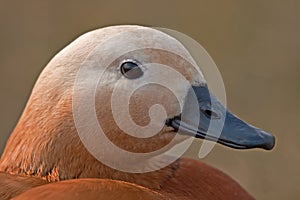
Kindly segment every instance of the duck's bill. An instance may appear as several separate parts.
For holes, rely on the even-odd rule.
[[[186,98],[183,108],[183,112],[179,115],[172,118],[168,119],[166,124],[173,127],[179,133],[217,142],[221,144],[233,148],[240,149],[263,148],[261,149],[271,150],[275,144],[275,138],[272,134],[268,133],[245,122],[230,112],[212,95],[210,95],[208,88],[205,86],[198,87],[192,86]]]

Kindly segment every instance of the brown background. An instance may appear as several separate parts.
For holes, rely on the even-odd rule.
[[[300,177],[300,125],[299,118],[300,108],[299,104],[300,100],[299,86],[300,82],[300,1],[254,0],[231,0],[227,1],[213,0],[184,1],[180,0],[166,1],[146,1],[136,0],[118,1],[114,0],[106,1],[102,0],[94,1],[17,1],[0,0],[0,9],[0,136],[1,140],[0,145],[1,153],[6,140],[16,123],[24,107],[32,87],[40,72],[49,60],[62,48],[78,36],[87,31],[101,27],[116,24],[138,24],[164,27],[174,29],[184,33],[192,37],[205,47],[217,64],[225,82],[229,108],[244,119],[275,134],[277,138],[276,148],[270,152],[259,150],[236,151],[219,145],[203,161],[211,164],[224,171],[237,180],[251,193],[258,199],[300,199],[299,181]],[[196,159],[199,147],[195,144],[188,154]]]

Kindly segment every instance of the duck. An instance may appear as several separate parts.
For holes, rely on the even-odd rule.
[[[240,149],[260,148],[271,151],[275,144],[275,136],[249,124],[230,112],[210,91],[201,71],[184,45],[172,36],[154,28],[135,25],[120,25],[102,28],[85,33],[59,52],[47,65],[38,78],[22,115],[8,140],[0,161],[0,199],[48,199],[52,198],[65,199],[176,199],[180,200],[189,199],[254,199],[251,195],[229,176],[215,168],[199,161],[168,153],[179,144],[196,139],[210,140],[231,148]],[[217,124],[223,124],[220,129]]]

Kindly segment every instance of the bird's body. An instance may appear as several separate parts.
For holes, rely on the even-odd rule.
[[[70,199],[74,200],[85,199],[118,199],[122,200],[131,199],[170,199],[185,200],[228,199],[234,200],[245,199],[253,199],[238,183],[225,174],[218,170],[201,162],[187,158],[182,158],[172,165],[169,176],[160,176],[163,180],[158,188],[149,188],[132,183],[110,179],[90,178],[74,179],[50,183],[40,178],[32,177],[10,175],[3,173],[0,174],[0,183],[1,187],[0,192],[4,193],[0,195],[1,199],[9,199],[12,197],[16,197],[21,200],[32,199],[63,199],[67,200]],[[144,179],[152,178],[145,176]]]
[[[9,185],[0,189],[0,198],[4,199],[20,194],[16,199],[45,199],[50,197],[64,199],[85,199],[89,198],[120,199],[139,199],[253,199],[250,195],[232,179],[223,173],[198,161],[185,158],[177,158],[167,165],[159,167],[166,157],[152,160],[175,145],[183,141],[192,134],[204,139],[205,120],[200,123],[204,128],[185,129],[185,134],[174,137],[179,125],[184,125],[200,117],[187,106],[195,106],[188,101],[190,92],[194,91],[200,107],[205,104],[206,110],[192,108],[200,113],[202,119],[207,116],[208,123],[212,118],[211,113],[218,114],[209,110],[206,103],[211,100],[207,98],[208,90],[202,72],[192,67],[195,63],[186,49],[172,37],[154,29],[136,26],[115,26],[94,31],[81,36],[53,58],[39,77],[24,111],[8,142],[0,162],[0,185]],[[251,148],[258,147],[270,149],[274,146],[274,137],[247,124],[226,111],[230,120],[225,121],[225,126],[218,142],[234,148]],[[174,89],[177,99],[170,91],[156,84],[145,86],[133,93],[128,103],[132,120],[141,127],[153,124],[143,131],[135,131],[138,135],[160,126],[158,133],[151,137],[134,137],[118,126],[129,124],[126,117],[121,117],[119,125],[114,118],[123,115],[126,109],[121,107],[124,101],[123,97],[143,79],[147,82],[162,81]],[[132,157],[120,156],[119,150],[111,150],[104,141],[106,137],[115,145],[135,155],[145,154],[149,152],[156,152],[151,156],[146,157],[141,160]],[[184,80],[168,77],[169,73],[148,63],[157,63],[168,66],[168,70],[179,72]],[[156,104],[164,105],[165,114],[149,116],[148,111]],[[95,131],[98,127],[90,120],[94,116],[107,136],[99,139]],[[119,99],[123,100],[114,104],[118,105],[118,115],[115,115],[111,103]],[[89,109],[89,98],[94,102],[93,109]],[[117,99],[113,100],[115,89],[119,92]],[[235,135],[240,131],[244,134],[240,137]],[[184,115],[184,109],[188,111],[188,115]],[[169,144],[170,148],[162,148]],[[94,115],[87,115],[90,111]]]
[[[106,199],[133,200],[131,199],[142,200],[160,200],[169,199],[154,191],[144,187],[134,184],[126,182],[116,180],[106,179],[73,179],[71,180],[63,181],[50,184],[34,188],[26,192],[21,195],[13,199],[18,200],[38,200],[42,199],[47,200],[59,199],[70,200],[80,200],[87,199],[91,200]]]

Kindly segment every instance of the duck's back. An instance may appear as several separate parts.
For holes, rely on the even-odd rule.
[[[159,193],[144,187],[134,184],[126,182],[116,180],[102,179],[74,179],[72,180],[62,181],[45,185],[31,189],[16,197],[15,200],[41,200],[39,199],[48,200],[56,199],[71,200],[99,200],[97,199],[113,200],[117,199],[118,200],[161,200],[168,199]]]
[[[204,163],[188,158],[181,158],[175,165],[173,162],[173,172],[171,176],[165,178],[164,182],[160,189],[152,190],[148,188],[135,184],[117,180],[101,179],[77,179],[62,181],[45,185],[47,182],[39,178],[18,176],[11,175],[4,173],[0,173],[0,199],[5,200],[17,196],[17,200],[38,199],[62,199],[66,200],[70,199],[74,200],[85,199],[93,200],[94,199],[116,199],[120,200],[135,199],[147,199],[151,200],[160,199],[189,200],[218,200],[222,199],[239,200],[253,200],[253,198],[234,180],[222,172]]]
[[[47,184],[48,182],[44,180],[39,178],[23,176],[15,175],[11,175],[7,173],[1,172],[0,173],[0,200],[7,200],[20,194],[32,188],[42,185]]]

